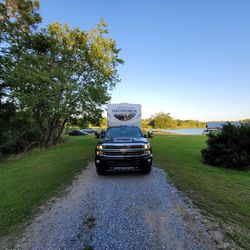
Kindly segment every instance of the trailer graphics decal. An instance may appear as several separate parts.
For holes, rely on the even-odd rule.
[[[132,119],[136,116],[137,112],[137,110],[135,109],[130,109],[122,107],[119,107],[115,109],[112,109],[112,112],[115,118],[121,121],[128,121]]]

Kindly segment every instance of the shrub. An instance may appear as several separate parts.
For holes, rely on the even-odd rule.
[[[227,123],[223,128],[221,132],[215,133],[210,133],[206,142],[208,146],[207,149],[204,149],[201,151],[204,163],[211,165],[229,168],[235,168],[243,170],[250,169],[250,126],[244,125],[243,124],[239,127],[236,127],[229,123]]]

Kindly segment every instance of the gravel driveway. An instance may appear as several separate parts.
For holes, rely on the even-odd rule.
[[[217,249],[221,248],[202,221],[200,215],[195,212],[179,194],[175,188],[169,183],[163,170],[153,167],[152,172],[148,175],[134,173],[130,174],[111,174],[104,176],[97,176],[94,165],[90,164],[87,169],[82,172],[67,191],[64,196],[55,199],[43,207],[16,245],[16,249],[108,249],[112,250],[127,249],[144,249]]]

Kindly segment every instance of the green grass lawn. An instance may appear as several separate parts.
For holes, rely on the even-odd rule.
[[[250,171],[243,172],[227,169],[212,167],[202,164],[200,150],[206,146],[205,142],[206,136],[157,135],[151,141],[153,146],[154,158],[154,162],[159,165],[167,171],[169,177],[178,189],[184,192],[196,205],[207,213],[239,227],[242,230],[228,231],[228,236],[232,238],[240,245],[247,248],[249,243],[249,237],[243,234],[250,230]],[[88,162],[93,160],[94,156],[94,146],[97,142],[91,135],[84,137],[70,137],[72,141],[43,151],[30,153],[22,156],[20,160],[10,161],[0,165],[0,235],[6,235],[17,230],[19,226],[22,222],[26,222],[39,206],[58,193],[64,187],[71,184],[74,176],[87,166]]]
[[[228,236],[232,238],[243,247],[247,247],[250,243],[249,238],[244,232],[249,232],[250,228],[250,171],[246,172],[220,168],[204,165],[202,162],[200,150],[206,147],[205,140],[206,136],[194,136],[160,135],[151,140],[153,148],[154,156],[154,161],[166,170],[171,180],[179,190],[183,191],[189,197],[193,200],[194,204],[208,213],[213,215],[223,220],[224,222],[239,226],[243,230],[240,232],[227,232]]]
[[[93,161],[94,153],[94,146],[96,142],[93,136],[89,135],[84,137],[70,137],[72,141],[43,151],[30,153],[25,155],[18,160],[10,161],[0,165],[0,236],[6,235],[16,230],[18,225],[28,219],[38,207],[54,195],[56,195],[60,188],[70,184],[76,174],[86,167],[89,161]]]

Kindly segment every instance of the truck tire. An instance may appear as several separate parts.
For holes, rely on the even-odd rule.
[[[142,169],[142,173],[145,174],[149,174],[151,171],[151,166],[147,166],[146,168]]]
[[[98,168],[97,166],[96,171],[99,176],[104,175],[106,174],[106,170],[101,168]]]

